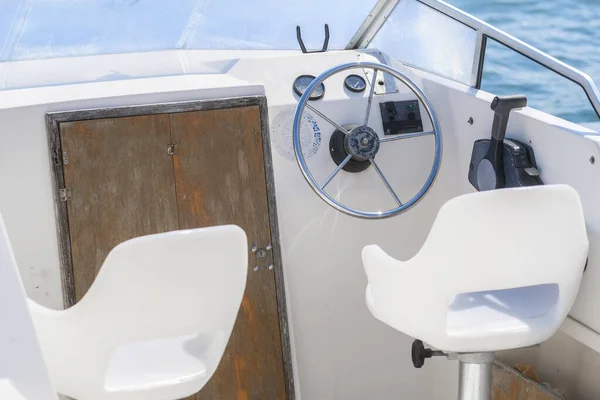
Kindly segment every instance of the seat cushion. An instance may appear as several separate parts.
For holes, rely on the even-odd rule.
[[[554,284],[540,285],[502,290],[476,292],[457,295],[448,307],[447,322],[446,326],[448,335],[468,339],[475,336],[488,335],[491,331],[495,334],[506,333],[511,333],[515,334],[519,332],[528,333],[532,324],[544,323],[544,319],[554,322],[553,314],[558,301],[559,291],[558,285]]]
[[[155,340],[123,345],[117,348],[113,354],[106,374],[105,385],[106,392],[125,392],[129,393],[142,392],[152,389],[182,384],[186,381],[193,381],[205,379],[208,375],[207,367],[198,354],[195,353],[193,343],[197,336],[191,335],[168,339]]]

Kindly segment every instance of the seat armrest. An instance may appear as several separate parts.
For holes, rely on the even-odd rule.
[[[366,296],[367,305],[374,316],[383,322],[411,336],[419,338],[422,332],[432,329],[440,318],[423,318],[424,315],[428,315],[444,313],[447,306],[438,300],[424,298],[423,285],[427,283],[427,278],[423,275],[423,271],[414,265],[414,259],[407,261],[399,261],[389,255],[377,245],[371,245],[363,248],[362,257],[369,284],[367,287]],[[420,320],[419,324],[410,324],[416,320]]]

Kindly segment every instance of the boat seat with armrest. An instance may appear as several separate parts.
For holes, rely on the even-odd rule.
[[[59,393],[80,400],[172,400],[186,397],[199,391],[211,377],[219,364],[233,328],[245,288],[247,271],[247,240],[244,231],[236,226],[219,226],[208,228],[164,233],[136,238],[120,244],[110,252],[90,289],[78,303],[66,310],[54,311],[30,302],[33,319],[54,386]]]
[[[494,351],[537,345],[551,337],[564,321],[577,296],[588,252],[588,242],[582,208],[578,194],[565,184],[496,190],[469,194],[452,199],[442,206],[423,246],[413,258],[407,261],[396,260],[376,245],[365,246],[362,255],[368,281],[365,301],[374,316],[395,329],[420,340],[440,350],[436,355],[447,355],[461,361],[461,398],[487,399],[489,395],[489,373]],[[469,379],[465,375],[474,365],[483,368],[473,372],[484,379]],[[468,397],[479,390],[481,396]]]

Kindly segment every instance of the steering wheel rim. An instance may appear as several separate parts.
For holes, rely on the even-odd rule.
[[[392,217],[407,211],[414,206],[428,193],[438,174],[441,163],[442,153],[442,143],[441,132],[436,114],[431,104],[423,92],[410,78],[398,71],[386,65],[372,62],[362,62],[358,61],[338,65],[325,71],[313,80],[307,87],[300,99],[296,110],[293,127],[293,146],[297,163],[304,177],[313,191],[323,200],[332,207],[348,215],[365,219],[379,219]],[[350,159],[350,155],[334,170],[322,185],[317,182],[310,171],[305,160],[300,139],[300,127],[305,108],[307,107],[338,129],[349,134],[347,130],[313,107],[308,104],[309,97],[314,89],[329,77],[340,72],[355,68],[370,69],[374,71],[372,80],[364,126],[367,126],[371,108],[377,71],[386,72],[402,82],[413,92],[424,107],[432,124],[433,130],[414,134],[401,134],[386,138],[378,138],[379,143],[396,140],[407,139],[433,134],[435,138],[435,153],[434,160],[430,174],[421,189],[407,203],[402,203],[376,163],[373,157],[369,160],[388,190],[400,206],[384,211],[363,211],[349,207],[330,196],[324,189],[325,187]]]

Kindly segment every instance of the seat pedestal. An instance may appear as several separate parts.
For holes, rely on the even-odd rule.
[[[491,394],[492,364],[495,358],[494,353],[491,352],[487,353],[448,354],[448,359],[455,359],[459,361],[459,379],[458,400],[490,400]]]

